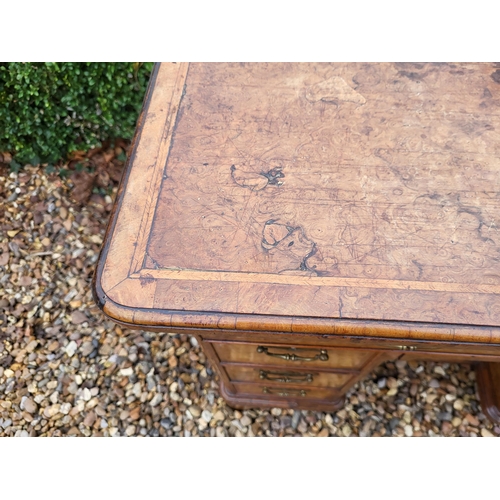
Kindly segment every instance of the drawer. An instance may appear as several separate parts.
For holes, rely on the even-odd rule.
[[[427,352],[416,352],[405,354],[400,359],[419,361],[434,361],[442,363],[465,363],[488,362],[498,363],[500,360],[497,356],[492,356],[472,354],[464,355],[466,354],[443,353]]]
[[[455,342],[445,341],[445,334],[442,335],[443,341],[431,341],[415,338],[406,338],[396,339],[361,336],[354,336],[299,334],[268,333],[263,341],[267,344],[275,342],[290,345],[315,345],[319,348],[352,349],[361,349],[384,350],[396,352],[435,353],[473,355],[481,355],[495,357],[500,363],[500,344],[491,344],[472,342],[472,337],[470,342]],[[235,331],[218,331],[214,333],[206,331],[203,335],[203,340],[207,342],[248,342],[249,334]],[[253,343],[257,335],[252,332]],[[452,337],[451,332],[447,337]]]
[[[278,369],[263,367],[251,367],[238,365],[223,365],[231,382],[252,382],[271,386],[287,384],[286,386],[322,387],[339,389],[352,379],[353,374],[345,374],[318,372],[310,370]]]
[[[212,344],[221,362],[247,363],[263,365],[313,367],[319,369],[341,369],[360,370],[368,362],[377,355],[376,351],[349,349],[327,349],[323,347],[317,347],[297,348],[292,346],[222,342],[213,342]]]
[[[339,392],[331,389],[321,388],[293,388],[281,386],[275,386],[263,383],[261,384],[257,384],[235,383],[233,385],[236,390],[236,394],[240,396],[247,395],[257,396],[263,398],[276,399],[290,399],[298,401],[310,399],[329,400],[335,399],[339,397]]]

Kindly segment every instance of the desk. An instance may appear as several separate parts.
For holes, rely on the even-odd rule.
[[[104,313],[121,324],[148,330],[190,333],[197,338],[221,379],[220,392],[230,405],[239,408],[274,406],[332,411],[342,407],[345,392],[380,363],[394,359],[429,359],[477,364],[477,377],[483,410],[493,421],[500,422],[500,191],[500,69],[491,64],[202,64],[166,63],[155,67],[94,279],[94,295]]]

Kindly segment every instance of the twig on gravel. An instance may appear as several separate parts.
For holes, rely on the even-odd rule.
[[[27,254],[25,258],[30,258],[40,256],[44,256],[53,255],[54,253],[55,252],[47,251],[45,252],[38,252],[30,254]]]

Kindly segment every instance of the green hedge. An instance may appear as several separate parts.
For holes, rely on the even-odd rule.
[[[54,163],[76,150],[86,150],[100,146],[102,141],[115,138],[131,138],[141,106],[153,63],[0,63],[0,151],[10,151],[18,162],[36,164],[42,162]]]

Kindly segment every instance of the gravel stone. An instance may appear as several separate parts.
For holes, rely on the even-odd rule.
[[[436,373],[444,377],[446,374],[443,367],[440,365],[436,365],[434,368],[434,373]]]
[[[81,355],[84,357],[88,356],[94,350],[94,346],[92,342],[88,341],[81,345]]]
[[[211,421],[212,417],[212,413],[208,410],[203,410],[201,414],[201,418],[206,422],[208,423]]]
[[[162,395],[163,394],[157,393],[150,402],[151,407],[155,407],[159,405],[163,398]]]
[[[24,401],[22,410],[23,409],[29,413],[32,414],[36,412],[38,408],[36,404],[32,399],[27,397]]]
[[[77,344],[73,339],[68,345],[65,350],[66,354],[70,357],[72,357],[75,353],[77,349],[78,345]]]
[[[293,414],[291,425],[294,430],[296,430],[300,420],[301,415],[300,411],[296,410],[295,410]]]
[[[452,418],[452,414],[449,412],[439,412],[437,416],[438,419],[442,421],[446,421],[451,422]]]
[[[67,402],[63,403],[62,403],[60,407],[60,413],[66,415],[70,412],[71,408],[71,403]]]
[[[242,416],[240,420],[240,424],[244,427],[250,426],[252,422],[251,418],[247,415],[246,414]]]
[[[479,426],[480,423],[477,417],[476,416],[469,413],[465,417],[468,423],[473,426],[475,427]]]
[[[168,430],[172,427],[172,423],[170,419],[166,418],[160,420],[160,424],[164,429]]]
[[[409,437],[413,436],[413,427],[410,425],[406,425],[405,424],[404,429],[405,436]]]
[[[196,418],[200,417],[202,411],[200,407],[196,405],[190,405],[188,409],[192,416]]]
[[[95,423],[96,419],[96,414],[93,412],[89,412],[85,417],[83,421],[83,424],[89,427],[90,427]]]
[[[218,410],[215,414],[213,418],[216,422],[220,421],[224,421],[225,419],[226,418],[224,413],[220,410]]]
[[[11,426],[12,422],[12,420],[11,419],[7,419],[3,421],[1,425],[4,428],[2,429],[6,429]]]
[[[71,323],[75,325],[78,325],[88,320],[86,316],[83,312],[79,311],[73,311],[71,314]]]
[[[352,432],[352,431],[351,427],[347,424],[345,424],[342,428],[342,435],[346,437],[347,437],[351,436]]]

